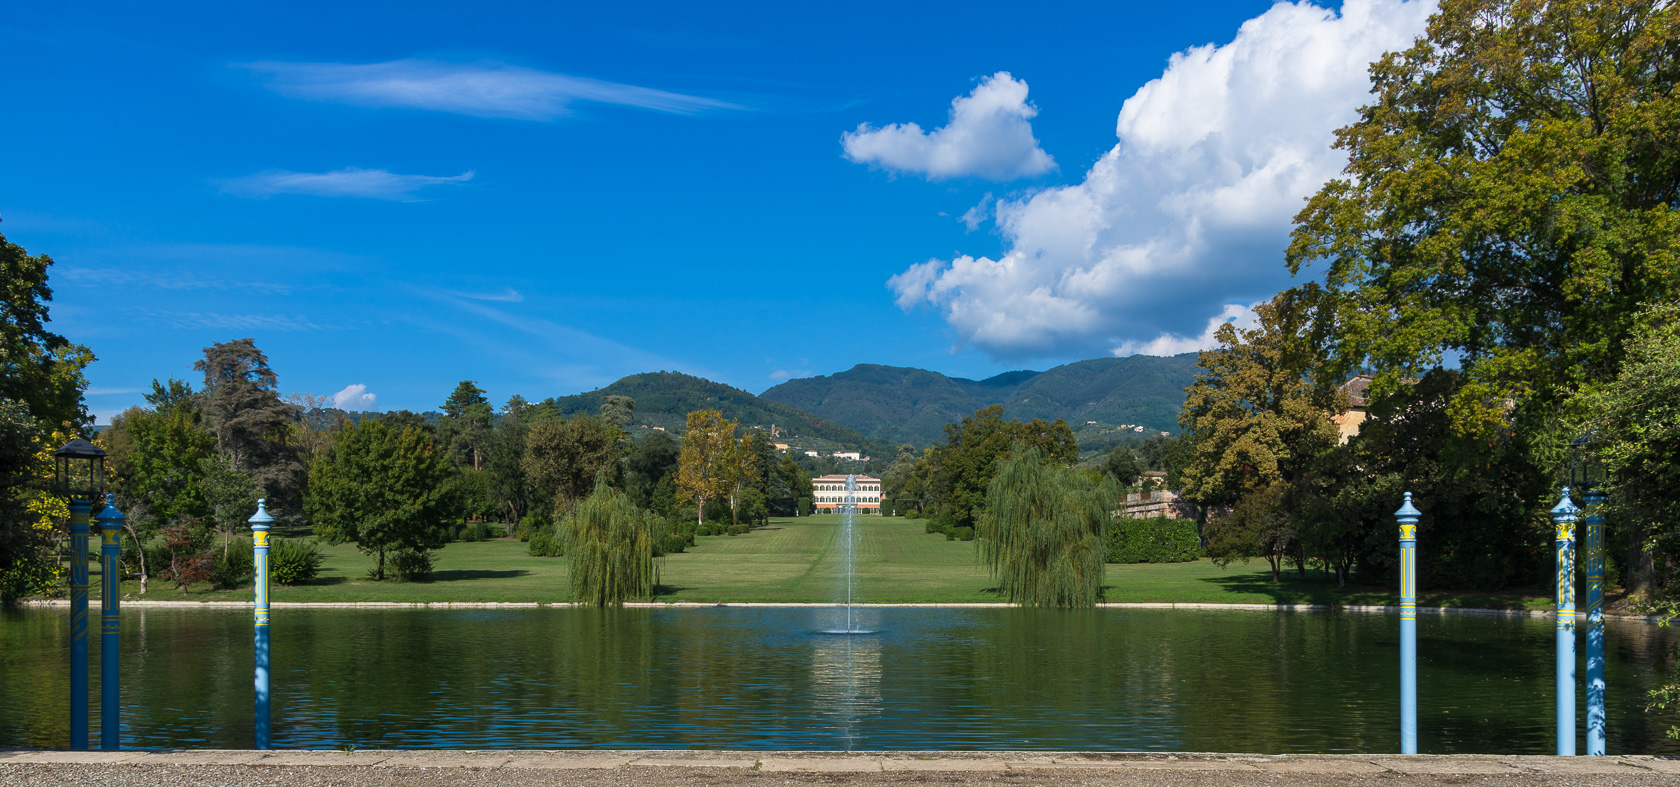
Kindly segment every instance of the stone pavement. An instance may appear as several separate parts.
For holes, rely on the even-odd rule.
[[[800,752],[570,750],[566,751],[338,750],[202,750],[90,752],[0,749],[0,786],[66,784],[152,785],[336,784],[343,785],[432,784],[526,785],[531,784],[619,785],[850,784],[1150,785],[1335,784],[1429,785],[1446,784],[1525,785],[1680,784],[1680,758],[1644,756],[1578,757],[1461,755],[1275,755],[1053,752]]]

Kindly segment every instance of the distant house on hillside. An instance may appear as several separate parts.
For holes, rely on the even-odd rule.
[[[861,461],[863,458],[860,452],[853,451],[851,452],[836,452],[831,455],[837,459],[844,459],[854,461]]]
[[[1128,518],[1144,518],[1163,517],[1173,519],[1195,519],[1195,511],[1193,506],[1173,491],[1161,489],[1147,492],[1133,492],[1126,495],[1125,511]]]
[[[847,475],[829,474],[812,480],[814,508],[820,513],[834,513],[840,511],[842,506],[849,504],[854,505],[860,513],[875,513],[879,511],[882,492],[880,479],[862,475],[856,476],[855,491],[848,493],[846,489]]]

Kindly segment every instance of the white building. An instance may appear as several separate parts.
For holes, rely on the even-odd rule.
[[[813,479],[813,504],[818,513],[835,513],[850,500],[860,513],[875,513],[879,511],[882,492],[880,479],[862,475],[855,476],[855,491],[848,493],[846,489],[847,475],[832,474]]]
[[[861,461],[862,459],[861,453],[853,451],[854,452],[836,452],[832,454],[833,457],[839,459],[845,459],[855,461]]]

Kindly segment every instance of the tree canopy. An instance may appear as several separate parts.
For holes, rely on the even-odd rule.
[[[344,428],[331,449],[317,457],[312,470],[306,510],[317,536],[331,543],[354,542],[360,551],[378,556],[375,578],[384,579],[388,552],[423,553],[443,547],[452,536],[451,463],[434,447],[429,435],[414,426],[394,429],[381,420],[371,419]]]
[[[1105,550],[1104,535],[1118,490],[1111,480],[1093,481],[1089,476],[1052,459],[1037,447],[1020,443],[1002,463],[988,486],[988,507],[980,519],[978,549],[1009,601],[1037,607],[1094,607],[1102,589]]]

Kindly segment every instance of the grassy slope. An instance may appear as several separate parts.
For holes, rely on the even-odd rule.
[[[688,552],[667,557],[662,568],[660,601],[831,602],[845,598],[838,515],[818,516],[777,520],[746,535],[704,537]],[[566,559],[532,557],[520,541],[497,541],[452,544],[437,554],[433,581],[422,583],[372,582],[364,576],[374,562],[348,545],[329,547],[321,577],[305,586],[275,588],[273,600],[299,602],[399,601],[568,601]],[[942,536],[925,534],[921,521],[859,516],[854,594],[862,602],[997,602],[988,573],[977,561],[973,543],[945,541]],[[1342,592],[1310,571],[1310,578],[1271,583],[1264,564],[1235,564],[1224,570],[1205,560],[1185,564],[1108,566],[1105,598],[1114,602],[1288,603],[1393,604],[1392,590],[1353,587]],[[1424,605],[1545,608],[1550,596],[1515,594],[1442,594],[1425,594]],[[247,600],[250,590],[214,591],[198,588],[184,597],[193,600]],[[146,599],[180,599],[181,593],[155,582]],[[138,583],[124,583],[129,598],[137,597]]]

